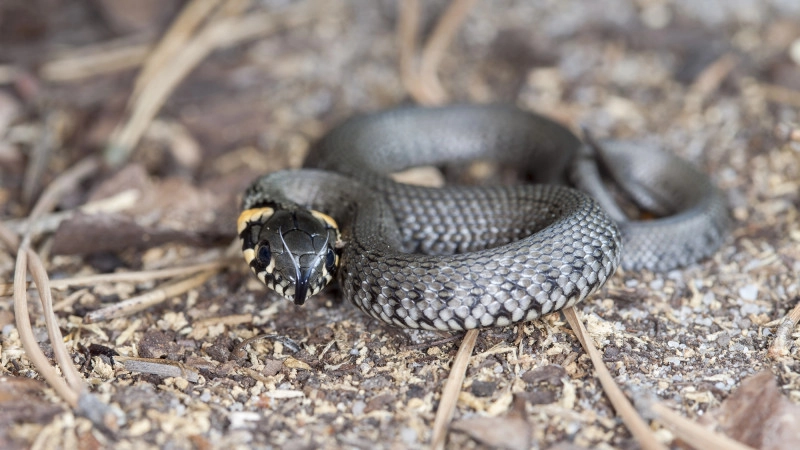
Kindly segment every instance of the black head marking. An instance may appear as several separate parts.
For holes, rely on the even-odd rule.
[[[335,246],[339,239],[339,233],[335,221],[322,213],[301,209],[270,209],[268,214],[243,212],[240,218],[240,237],[243,243],[243,253],[255,274],[269,287],[298,305],[302,305],[307,298],[317,293],[333,279],[339,259]]]

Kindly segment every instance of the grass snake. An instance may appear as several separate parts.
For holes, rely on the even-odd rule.
[[[604,284],[618,267],[663,271],[690,264],[714,253],[724,238],[730,220],[721,195],[706,176],[678,157],[649,147],[618,141],[587,145],[562,125],[540,115],[501,105],[459,105],[435,108],[405,107],[352,118],[328,133],[311,150],[303,169],[276,172],[259,177],[245,192],[238,228],[245,260],[262,283],[300,306],[336,277],[345,297],[371,316],[398,327],[455,330],[500,326],[531,320],[577,303]],[[535,183],[522,185],[420,187],[393,182],[387,175],[414,166],[462,163],[483,159],[517,168]],[[609,177],[640,207],[661,217],[653,220],[629,220],[606,186]],[[592,194],[564,185],[568,181]]]

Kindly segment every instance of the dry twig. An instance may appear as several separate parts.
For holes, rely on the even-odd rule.
[[[437,410],[432,432],[431,448],[435,450],[443,449],[448,429],[454,415],[458,399],[465,377],[466,370],[480,330],[473,329],[466,332],[455,358],[452,364],[449,375],[441,395],[439,407]]]
[[[438,78],[438,69],[447,48],[451,43],[458,29],[477,0],[452,0],[438,21],[434,30],[424,46],[420,58],[419,71],[415,69],[414,58],[420,11],[418,0],[400,0],[397,35],[400,57],[400,74],[404,86],[417,103],[428,105],[442,104],[447,101],[447,95]]]
[[[476,0],[453,0],[439,20],[433,33],[423,50],[419,73],[414,69],[414,55],[416,51],[416,39],[419,26],[419,0],[400,0],[397,34],[397,42],[399,49],[401,79],[408,92],[418,103],[432,105],[445,103],[447,96],[438,79],[437,70],[442,57],[467,13]],[[432,433],[431,448],[436,449],[443,448],[449,427],[454,415],[460,391],[464,381],[468,363],[476,342],[479,330],[471,330],[466,333],[453,363],[440,399],[440,403],[436,413]]]
[[[421,87],[417,72],[415,58],[417,50],[417,42],[420,10],[419,5],[419,0],[399,0],[398,7],[397,44],[399,51],[399,61],[400,77],[404,87],[416,101],[423,104],[427,104],[428,102],[435,103],[434,99],[428,98],[426,92]]]
[[[206,20],[213,10],[218,7],[220,0],[193,0],[185,6],[156,46],[149,54],[135,82],[129,101],[129,106],[133,105],[144,88],[169,60],[179,53],[181,49],[191,37],[199,25]]]
[[[57,324],[52,305],[52,298],[45,269],[37,254],[30,249],[31,235],[29,230],[20,240],[4,227],[0,233],[6,247],[13,252],[18,245],[14,281],[14,309],[17,327],[24,350],[37,370],[56,391],[61,398],[73,408],[78,406],[79,397],[84,388],[83,382],[73,365]],[[31,212],[30,217],[34,221],[55,206],[59,198],[78,184],[80,180],[96,171],[98,167],[96,160],[88,159],[80,162],[54,180],[44,191]],[[42,351],[33,335],[27,305],[26,278],[29,267],[41,298],[48,330],[55,357],[67,380],[61,378]]]
[[[595,346],[578,316],[574,306],[564,310],[564,315],[584,349],[589,355],[595,368],[596,374],[605,392],[617,413],[621,418],[633,436],[643,449],[660,450],[667,449],[664,445],[658,442],[647,424],[627,399],[606,367],[599,352]]]
[[[140,196],[140,192],[136,190],[126,190],[113,196],[85,204],[73,210],[44,214],[34,221],[29,217],[17,220],[8,220],[4,225],[13,231],[20,234],[29,232],[33,235],[38,235],[43,233],[55,231],[62,222],[72,217],[78,212],[89,214],[93,214],[102,212],[107,213],[122,211],[134,205]]]
[[[195,383],[199,381],[199,374],[195,369],[191,368],[180,362],[162,359],[119,356],[114,356],[114,360],[121,363],[127,371],[153,374],[162,377],[178,377],[183,378],[190,382]]]
[[[428,40],[421,54],[419,75],[420,83],[433,98],[438,99],[438,104],[446,101],[447,95],[438,77],[438,69],[447,48],[451,43],[457,31],[474,5],[477,0],[452,0],[438,22],[431,36]]]
[[[311,22],[323,11],[330,13],[330,9],[318,8],[316,2],[307,1],[280,13],[259,13],[249,14],[243,17],[224,17],[210,22],[183,46],[180,52],[167,63],[161,66],[159,71],[151,76],[132,106],[129,118],[114,131],[107,147],[105,158],[110,165],[116,166],[125,161],[155,116],[178,84],[202,61],[213,51],[267,35],[281,30]]]
[[[665,449],[663,445],[657,441],[651,430],[634,407],[630,403],[614,380],[604,363],[600,354],[577,315],[576,311],[573,307],[565,310],[564,314],[584,349],[589,355],[595,368],[599,380],[611,403],[641,447],[647,449]],[[745,450],[749,447],[721,434],[708,429],[681,416],[660,403],[644,400],[639,403],[640,408],[646,409],[645,413],[657,419],[672,430],[677,437],[697,448],[719,448]]]
[[[186,276],[203,271],[212,270],[217,271],[225,267],[231,266],[235,262],[239,262],[239,258],[235,259],[226,259],[221,261],[204,263],[181,267],[146,271],[113,273],[90,275],[52,280],[49,282],[51,289],[64,289],[69,287],[91,285],[102,283],[126,282],[141,283],[151,281],[158,279],[171,278]],[[13,292],[13,285],[0,284],[0,295],[8,295]]]
[[[133,68],[138,66],[144,61],[151,49],[151,44],[147,42],[152,38],[148,34],[132,38],[127,37],[119,41],[105,42],[101,44],[81,48],[60,56],[43,64],[38,74],[45,80],[53,82],[68,82],[82,80],[91,77]]]
[[[162,302],[168,299],[182,294],[201,285],[217,272],[214,270],[208,270],[187,279],[169,283],[159,288],[154,289],[145,293],[107,307],[99,309],[87,314],[84,317],[84,323],[93,323],[120,317],[124,317],[146,309]]]
[[[40,298],[42,305],[44,318],[56,361],[69,385],[75,393],[80,393],[84,387],[82,379],[74,365],[67,349],[63,343],[64,339],[57,322],[57,318],[54,311],[52,293],[49,284],[49,279],[43,263],[37,254],[31,250],[25,249],[28,253],[28,267],[39,292]],[[20,248],[23,250],[24,246]]]
[[[30,318],[28,312],[26,291],[24,287],[26,278],[29,252],[27,248],[28,243],[24,243],[18,250],[15,269],[14,313],[21,342],[28,358],[40,374],[64,401],[72,408],[77,408],[79,392],[73,390],[57,372],[36,342],[30,323]],[[53,341],[54,346],[59,345]]]
[[[648,410],[659,422],[671,429],[676,436],[693,447],[699,449],[753,450],[752,448],[735,440],[700,425],[678,414],[663,404],[658,402],[654,402],[649,405]]]
[[[773,103],[785,104],[793,107],[800,108],[800,91],[785,87],[773,84],[761,83],[757,86],[759,86],[766,100]]]
[[[735,67],[738,62],[737,58],[731,54],[724,54],[711,64],[706,67],[696,78],[689,90],[689,94],[686,97],[685,111],[695,111],[699,109],[707,98],[717,90],[728,75]]]
[[[775,337],[768,351],[768,356],[772,358],[778,358],[786,356],[789,354],[789,342],[791,342],[791,335],[800,320],[800,300],[798,304],[781,320],[775,333]]]

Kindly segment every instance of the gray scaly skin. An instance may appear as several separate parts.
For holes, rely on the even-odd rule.
[[[588,166],[585,147],[569,130],[551,120],[507,106],[464,106],[437,108],[402,108],[351,119],[333,130],[316,145],[306,164],[317,169],[278,172],[261,177],[246,191],[238,229],[247,262],[263,282],[299,304],[320,290],[334,271],[346,298],[371,316],[400,327],[451,330],[501,326],[534,319],[577,303],[600,287],[615,271],[622,255],[622,242],[632,241],[635,252],[625,251],[623,266],[661,269],[690,263],[715,251],[724,235],[728,215],[719,196],[706,177],[675,157],[666,156],[666,177],[652,175],[660,170],[633,173],[633,183],[673,217],[638,224],[618,216],[623,233],[592,197],[561,184],[569,173],[585,174],[589,185],[601,185],[596,167]],[[405,185],[391,181],[386,174],[413,166],[469,161],[487,159],[516,166],[542,184],[515,186],[450,186],[439,189]],[[298,232],[309,214],[321,218],[316,231]],[[703,180],[696,188],[671,186],[676,180]],[[637,185],[647,180],[666,180],[650,190]],[[613,155],[625,154],[612,144]],[[678,243],[662,251],[658,245]],[[667,195],[677,189],[679,200]],[[601,202],[610,195],[600,190]],[[329,265],[334,252],[336,267]],[[645,238],[637,236],[643,226]]]

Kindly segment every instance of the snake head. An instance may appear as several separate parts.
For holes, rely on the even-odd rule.
[[[302,305],[308,298],[322,290],[334,277],[339,261],[339,255],[336,250],[340,235],[336,222],[330,217],[317,211],[302,209],[278,209],[265,207],[245,210],[240,215],[238,221],[239,236],[242,241],[243,256],[257,277],[268,287],[298,305]]]

